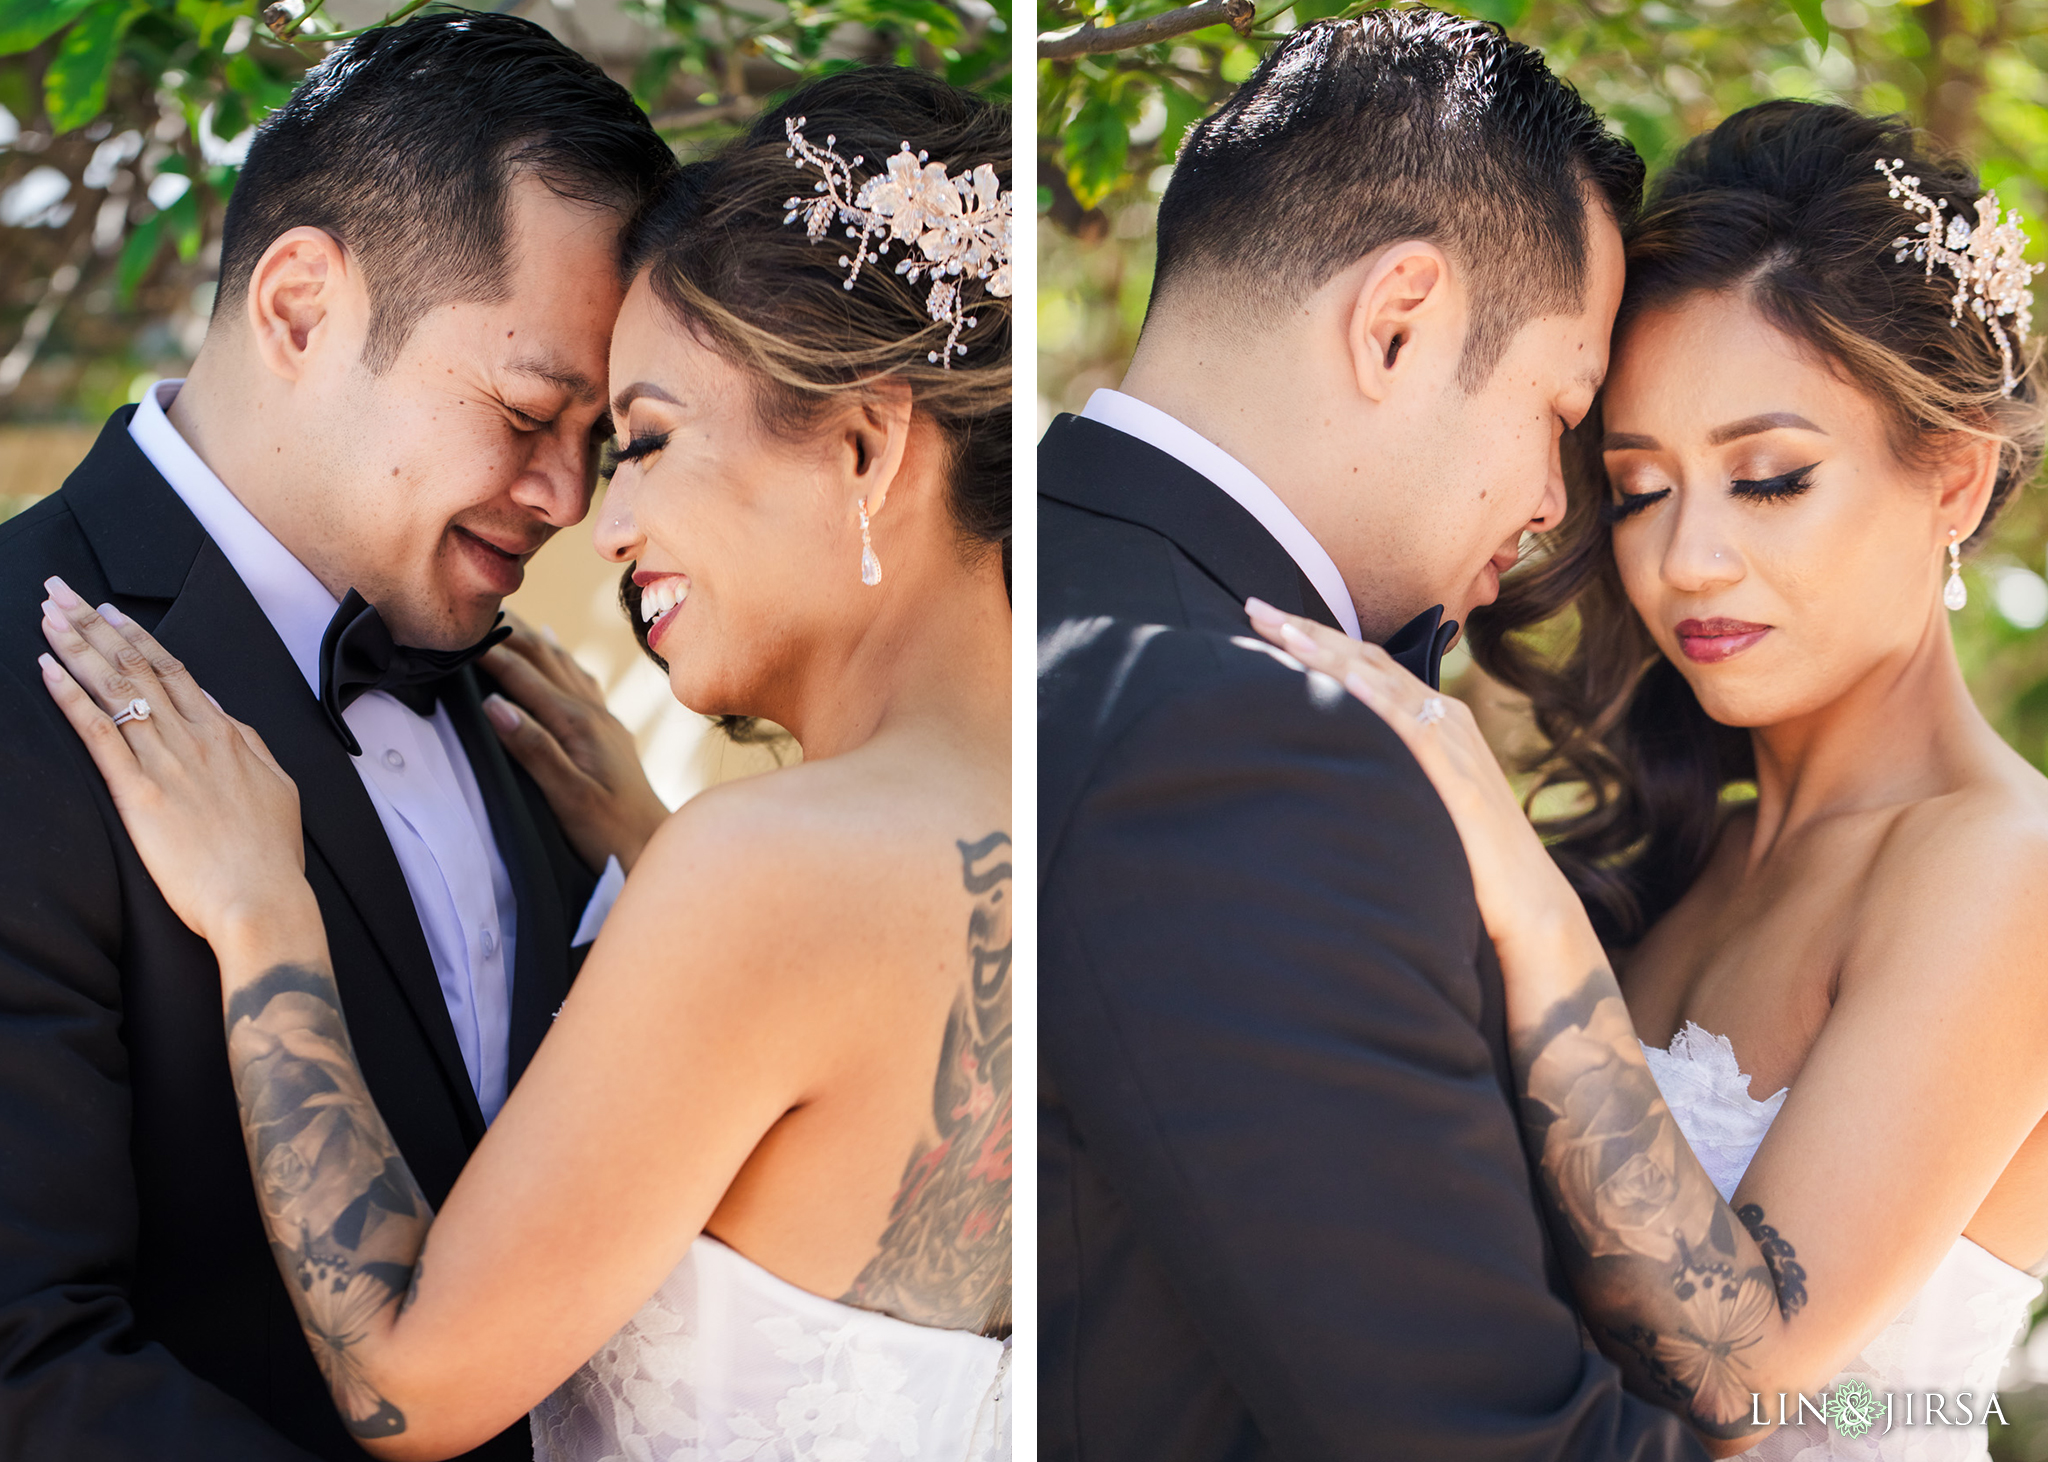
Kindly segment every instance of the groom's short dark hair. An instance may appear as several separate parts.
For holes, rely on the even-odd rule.
[[[1589,241],[1584,196],[1589,185],[1625,227],[1640,205],[1644,165],[1628,142],[1610,133],[1574,89],[1551,74],[1539,52],[1511,40],[1498,25],[1412,6],[1310,24],[1272,48],[1252,76],[1220,108],[1188,131],[1160,207],[1153,304],[1190,285],[1252,318],[1298,302],[1343,268],[1393,242],[1414,237],[1439,244],[1467,274],[1473,311],[1460,365],[1460,382],[1469,391],[1483,384],[1520,327],[1545,310],[1582,308]]]
[[[258,129],[227,206],[216,312],[241,306],[253,267],[275,239],[296,226],[317,226],[334,236],[362,268],[373,311],[363,358],[373,371],[388,368],[419,318],[442,302],[502,299],[509,267],[508,186],[516,174],[531,173],[556,193],[633,216],[677,165],[673,154],[623,87],[539,26],[514,16],[452,10],[369,32],[335,49]]]

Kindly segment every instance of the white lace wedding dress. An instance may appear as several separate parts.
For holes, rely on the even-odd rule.
[[[1968,1391],[1970,1415],[1980,1416],[2043,1281],[1998,1259],[1966,1237],[1960,1237],[1907,1307],[1825,1388],[1830,1392],[1849,1378],[1861,1379],[1877,1397],[1881,1417],[1869,1431],[1853,1440],[1814,1418],[1781,1426],[1743,1456],[1770,1462],[1979,1462],[1988,1457],[1985,1424],[1921,1424],[1926,1392],[1938,1393],[1947,1411],[1957,1393]],[[1688,1021],[1664,1051],[1644,1043],[1646,1057],[1673,1116],[1725,1201],[1731,1196],[1789,1092],[1789,1087],[1762,1101],[1752,1098],[1729,1041]],[[1904,1396],[1914,1393],[1916,1425],[1904,1425]],[[1881,1416],[1886,1394],[1896,1396],[1889,1433]],[[1797,1398],[1788,1397],[1788,1418],[1796,1411]],[[1767,1400],[1767,1414],[1775,1416],[1775,1395]]]
[[[1010,1458],[1009,1344],[969,1332],[922,1326],[828,1300],[786,1283],[709,1235],[702,1235],[652,1299],[586,1364],[530,1414],[536,1462],[1000,1462]]]

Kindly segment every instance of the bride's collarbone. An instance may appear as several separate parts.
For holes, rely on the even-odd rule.
[[[1854,912],[1853,892],[1828,878],[1837,887],[1770,888],[1718,879],[1716,887],[1694,889],[1619,962],[1621,987],[1641,1039],[1662,1048],[1690,1021],[1730,1041],[1759,1098],[1791,1083],[1832,1009]]]

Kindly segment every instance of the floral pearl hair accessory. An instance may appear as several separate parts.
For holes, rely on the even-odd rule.
[[[1906,234],[1894,239],[1895,262],[1924,261],[1928,278],[1938,263],[1948,269],[1958,281],[1952,301],[1952,325],[1959,323],[1965,308],[1986,323],[2002,355],[2002,394],[2009,397],[2014,389],[2013,342],[2000,320],[2011,316],[2014,334],[2023,345],[2031,328],[2030,280],[2045,267],[2023,261],[2026,239],[2017,210],[2002,217],[1996,193],[1985,189],[1976,205],[1977,221],[1974,227],[1960,213],[1943,223],[1947,200],[1936,201],[1918,190],[1919,177],[1898,175],[1903,159],[1878,160],[1875,167],[1890,180],[1890,196],[1904,199],[1904,208],[1926,217],[1914,227],[1918,238]]]
[[[852,255],[841,255],[838,264],[849,269],[843,288],[853,289],[864,264],[878,262],[894,242],[903,242],[905,254],[893,271],[914,284],[930,277],[926,305],[931,321],[951,325],[944,348],[929,353],[928,360],[950,370],[953,355],[967,353],[958,336],[978,323],[966,310],[962,287],[967,280],[980,280],[988,295],[1007,298],[1011,292],[1012,193],[1001,189],[994,168],[986,163],[956,177],[905,141],[880,172],[870,176],[855,189],[853,169],[865,163],[861,154],[848,160],[835,151],[836,135],[828,135],[824,149],[811,144],[800,133],[806,117],[786,119],[787,151],[798,167],[815,166],[823,176],[814,186],[815,197],[794,196],[786,201],[785,225],[802,218],[811,241],[823,238],[835,217],[846,224],[845,235],[856,240]]]

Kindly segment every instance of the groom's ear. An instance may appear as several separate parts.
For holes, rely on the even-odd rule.
[[[1387,401],[1399,383],[1444,366],[1446,350],[1452,367],[1463,344],[1463,320],[1448,258],[1437,246],[1418,239],[1388,245],[1366,270],[1353,301],[1347,339],[1359,391],[1375,402]]]
[[[274,374],[290,382],[302,381],[315,358],[338,351],[359,357],[368,323],[368,302],[361,277],[337,240],[323,229],[303,225],[284,232],[269,245],[252,270],[244,310],[263,364]]]
[[[909,444],[913,396],[907,383],[886,380],[874,387],[866,399],[844,418],[840,446],[855,495],[865,500],[869,517],[879,514],[900,473]]]

